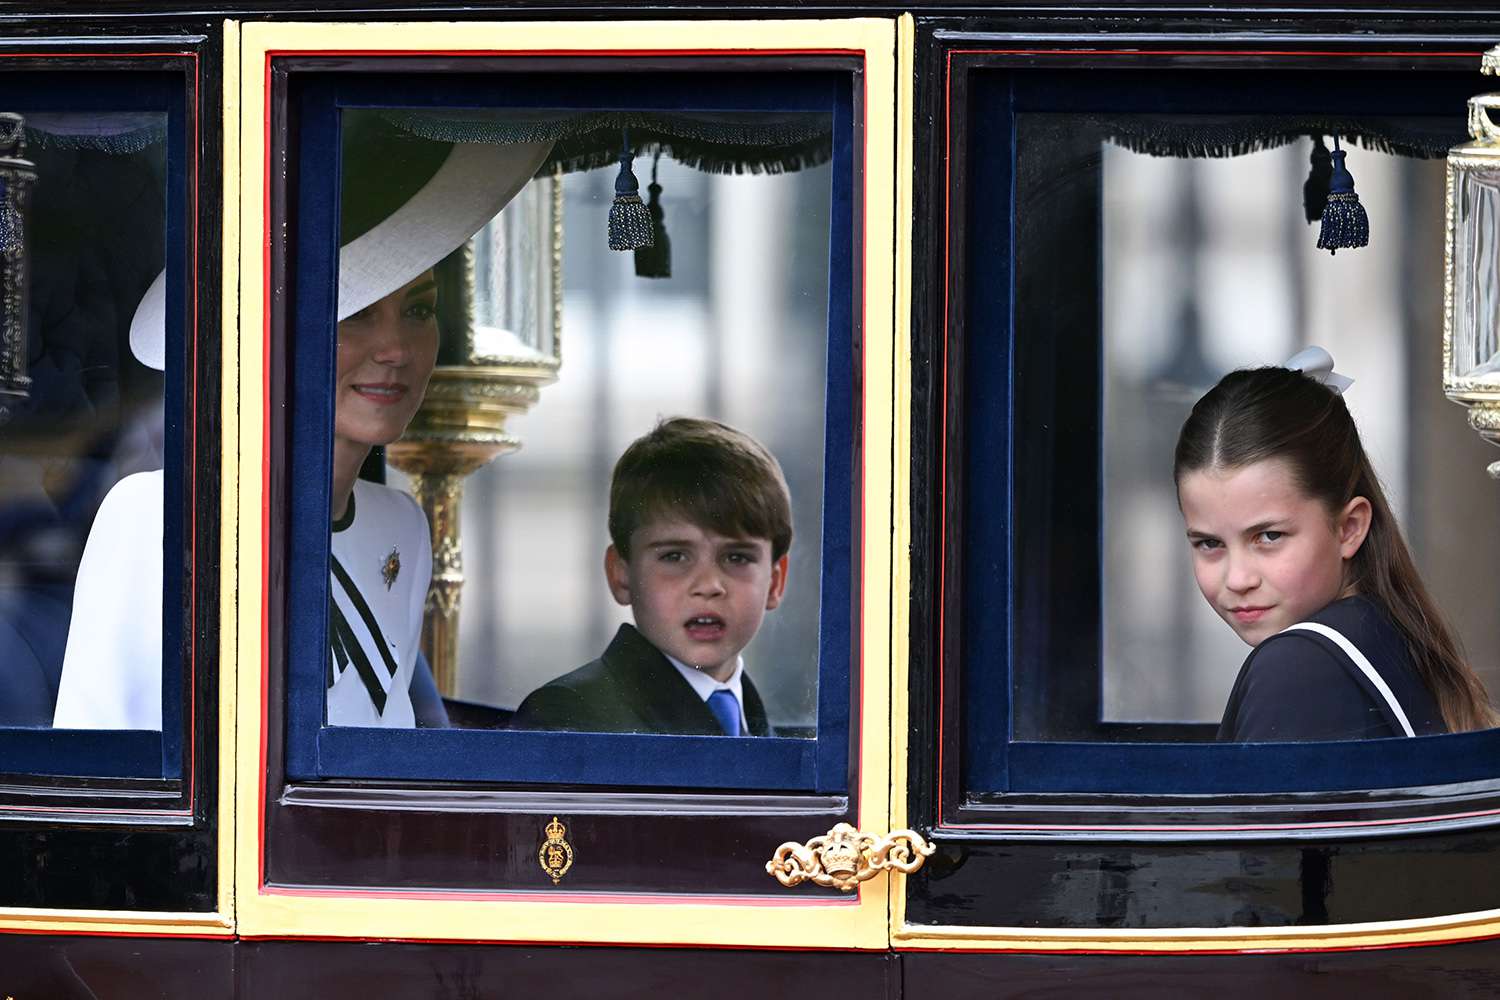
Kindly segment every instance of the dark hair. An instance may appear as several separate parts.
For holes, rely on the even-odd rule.
[[[1466,662],[1459,642],[1424,586],[1342,397],[1308,375],[1283,368],[1270,367],[1231,372],[1197,402],[1181,431],[1175,452],[1174,479],[1179,486],[1185,474],[1210,469],[1238,469],[1269,458],[1286,461],[1299,488],[1335,514],[1356,497],[1365,497],[1373,508],[1368,535],[1346,569],[1346,584],[1383,606],[1403,634],[1418,672],[1435,699],[1450,732],[1489,728],[1496,720],[1482,683]]]
[[[662,420],[652,431],[633,442],[615,463],[611,484],[608,524],[612,542],[622,557],[630,559],[629,543],[633,532],[651,519],[668,516],[677,517],[725,536],[769,539],[773,559],[779,559],[789,550],[793,535],[789,493],[781,467],[773,455],[754,438],[730,426],[711,420],[678,417]]]

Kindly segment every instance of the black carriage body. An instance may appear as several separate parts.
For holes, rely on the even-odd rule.
[[[1103,291],[1090,254],[1068,249],[1067,233],[1099,230],[1102,195],[1074,199],[1017,178],[1017,113],[1212,113],[1215,101],[1235,100],[1235,112],[1298,115],[1322,101],[1345,115],[1449,116],[1462,127],[1462,95],[1482,91],[1478,53],[1500,39],[1500,10],[1414,2],[1397,9],[1316,4],[802,4],[304,4],[265,2],[206,13],[177,4],[0,6],[0,73],[151,73],[180,85],[189,129],[184,312],[184,552],[181,616],[183,772],[176,776],[107,779],[9,775],[0,789],[0,919],[0,996],[80,996],[478,996],[526,994],[910,997],[1248,995],[1492,996],[1499,987],[1500,771],[1479,740],[1392,768],[1434,778],[1284,791],[1163,777],[1218,766],[1153,746],[1202,749],[1203,727],[1110,729],[1099,709],[1100,666],[1048,678],[1035,713],[1100,721],[1091,733],[1032,740],[982,730],[997,697],[972,671],[1089,660],[1098,636],[1100,554],[1030,527],[1056,496],[1010,478],[986,453],[1054,474],[1045,489],[1083,498],[1071,512],[1098,524],[1100,409],[1071,405],[1097,385],[1103,347],[1035,333],[1045,307],[1058,328],[1093,329]],[[292,518],[292,265],[270,250],[266,381],[237,389],[268,398],[268,700],[259,797],[224,789],[221,683],[226,684],[222,541],[237,525],[224,515],[219,404],[234,302],[224,303],[224,221],[242,211],[224,192],[226,62],[225,23],[535,22],[898,19],[912,52],[906,158],[897,155],[896,229],[908,226],[909,298],[896,297],[909,413],[896,492],[852,504],[888,503],[909,544],[908,582],[886,613],[901,646],[893,655],[890,812],[937,847],[917,873],[894,881],[890,930],[878,947],[831,940],[724,945],[720,937],[616,941],[508,926],[465,936],[367,930],[357,917],[331,935],[293,917],[245,928],[236,921],[235,896],[267,887],[294,897],[532,893],[541,826],[555,813],[589,820],[574,842],[581,854],[611,856],[579,881],[579,905],[615,894],[682,899],[710,884],[721,899],[772,897],[759,868],[779,843],[861,816],[858,717],[842,782],[791,793],[516,783],[289,776],[284,706],[291,538],[273,527]],[[277,166],[267,219],[295,235],[297,85],[285,79],[349,71],[340,52],[269,60],[268,149]],[[849,52],[736,55],[749,73],[862,72]],[[1064,274],[1017,263],[1017,213],[1046,212],[1054,235],[1029,245]],[[636,54],[637,71],[724,69],[723,53],[670,59]],[[528,69],[567,75],[583,56],[549,51]],[[236,850],[262,851],[253,884],[237,884]],[[985,499],[998,494],[1015,513],[997,520]],[[1297,761],[1238,763],[1290,773]],[[1006,580],[992,615],[991,571]],[[451,69],[440,52],[417,68]],[[997,710],[1012,728],[1009,688]],[[846,678],[856,708],[862,680]]]

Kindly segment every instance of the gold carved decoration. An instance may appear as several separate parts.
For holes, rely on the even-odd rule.
[[[907,874],[917,871],[936,848],[919,834],[909,829],[899,830],[880,837],[859,831],[849,824],[840,822],[825,835],[811,839],[805,845],[794,842],[782,843],[765,869],[784,886],[795,886],[805,881],[847,892],[883,871],[892,870]]]
[[[546,839],[538,851],[538,859],[542,869],[556,886],[572,866],[574,859],[574,850],[565,838],[566,828],[555,815],[545,829]]]
[[[1481,57],[1481,74],[1486,75],[1500,75],[1500,44],[1483,53]]]
[[[387,462],[409,476],[411,492],[427,516],[432,538],[433,556],[432,579],[426,605],[422,645],[440,692],[449,696],[455,695],[459,614],[464,580],[460,529],[464,479],[497,456],[518,450],[521,441],[506,432],[507,417],[525,412],[538,398],[540,387],[556,380],[556,366],[525,368],[492,366],[451,365],[435,368],[425,400],[402,439],[386,447]]]

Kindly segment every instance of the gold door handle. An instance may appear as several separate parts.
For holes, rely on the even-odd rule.
[[[898,830],[881,837],[859,831],[847,823],[839,823],[825,835],[813,838],[805,844],[787,842],[778,847],[765,869],[784,886],[792,887],[808,880],[820,886],[832,886],[847,892],[885,870],[895,870],[907,874],[915,873],[935,850],[935,846],[910,829]]]

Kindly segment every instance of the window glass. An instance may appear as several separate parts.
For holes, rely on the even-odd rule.
[[[752,97],[744,79],[717,78],[699,109],[657,96],[658,81],[632,81],[644,103],[597,111],[597,83],[559,110],[518,107],[502,85],[495,106],[369,105],[357,100],[307,120],[307,147],[339,137],[336,349],[322,360],[332,392],[324,433],[329,455],[329,573],[317,774],[387,773],[365,750],[425,736],[420,774],[528,780],[525,747],[554,774],[570,740],[612,733],[627,783],[692,783],[804,788],[841,783],[847,740],[849,555],[852,260],[847,83],[834,74],[795,74]],[[739,773],[694,759],[724,737],[751,737],[713,752],[762,759]],[[454,770],[439,748],[482,735],[496,747]],[[316,245],[306,220],[317,180],[301,188],[304,254]],[[651,739],[684,739],[674,773]],[[294,661],[293,732],[308,709],[294,685],[308,666]],[[608,743],[588,752],[591,768],[608,770]],[[312,297],[299,299],[299,316],[311,318]],[[293,743],[290,771],[307,765]]]
[[[163,679],[164,595],[175,595],[182,581],[163,574],[163,552],[181,533],[165,514],[178,489],[180,433],[170,402],[181,393],[180,324],[170,321],[166,268],[183,258],[169,250],[169,200],[182,168],[169,155],[170,113],[164,110],[82,110],[56,107],[79,87],[58,86],[35,107],[16,99],[0,122],[6,148],[0,161],[0,267],[4,267],[0,401],[0,656],[0,726],[7,726],[7,770],[49,773],[161,775],[180,766],[180,674]],[[114,91],[165,108],[167,88],[130,80]],[[36,743],[24,730],[94,730],[69,742]],[[84,93],[78,107],[99,104],[98,93]],[[170,212],[181,227],[180,201]],[[163,723],[172,732],[164,754]]]
[[[1255,78],[1264,114],[1225,116],[1204,111],[1248,76],[1192,73],[1092,80],[1050,73],[980,81],[978,107],[1008,101],[1006,115],[977,118],[967,156],[989,164],[1008,161],[1015,180],[970,189],[969,231],[999,233],[995,218],[1011,213],[1014,241],[1006,254],[967,256],[967,329],[1014,324],[1009,349],[964,352],[965,501],[970,511],[999,492],[1012,498],[1007,518],[963,518],[963,784],[983,791],[1258,792],[1384,787],[1462,780],[1486,773],[1472,755],[1493,739],[1487,694],[1457,705],[1416,666],[1421,653],[1374,577],[1338,556],[1334,517],[1312,503],[1331,573],[1280,576],[1269,549],[1291,534],[1277,526],[1191,541],[1174,478],[1174,449],[1193,404],[1232,370],[1282,365],[1313,344],[1327,349],[1352,386],[1335,399],[1348,408],[1389,505],[1435,608],[1449,619],[1475,678],[1493,688],[1500,637],[1476,576],[1497,515],[1486,500],[1485,447],[1441,394],[1443,156],[1463,125],[1442,114],[1455,83],[1433,76],[1376,115],[1362,95],[1375,81],[1328,77],[1315,103],[1283,77]],[[1319,250],[1320,219],[1343,160],[1369,224],[1368,244]],[[1359,613],[1341,632],[1372,670],[1323,631],[1271,639],[1284,626],[1346,612]],[[1012,615],[990,614],[987,597],[1007,593]],[[1328,597],[1301,609],[1301,580]],[[1233,582],[1205,565],[1229,552]],[[1266,606],[1229,606],[1252,588]],[[1221,455],[1236,425],[1223,424],[1214,439]],[[1387,738],[1417,736],[1459,735],[1401,745]],[[1283,400],[1264,427],[1285,426]],[[1011,453],[994,441],[995,427],[1006,427]],[[1253,625],[1263,617],[1277,626],[1261,636]],[[1289,498],[1309,496],[1288,476]]]
[[[1169,469],[1171,448],[1191,404],[1223,371],[1288,359],[1311,343],[1322,344],[1357,381],[1345,397],[1428,586],[1462,634],[1471,661],[1490,689],[1500,691],[1500,620],[1482,599],[1480,568],[1500,552],[1500,511],[1488,502],[1479,479],[1483,447],[1440,392],[1441,275],[1425,265],[1442,257],[1443,234],[1433,207],[1443,198],[1444,162],[1356,148],[1349,153],[1361,200],[1379,227],[1369,247],[1332,256],[1318,249],[1298,196],[1314,140],[1307,139],[1275,149],[1225,159],[1163,159],[1104,145],[1105,556],[1103,718],[1108,721],[1218,722],[1235,676],[1220,666],[1241,660],[1247,648],[1196,594]],[[1150,553],[1175,548],[1179,559],[1153,559]]]
[[[456,694],[465,701],[513,709],[532,691],[570,669],[596,658],[631,612],[611,595],[604,574],[609,473],[622,451],[664,417],[680,415],[717,419],[749,433],[775,455],[787,478],[794,528],[785,598],[765,619],[743,655],[774,730],[796,736],[815,732],[825,361],[829,169],[826,164],[787,174],[708,174],[663,157],[655,165],[672,253],[672,274],[666,280],[637,277],[632,254],[610,251],[602,235],[617,172],[611,168],[563,175],[562,366],[533,409],[509,425],[523,447],[492,462],[465,483],[465,578]],[[546,199],[551,178],[527,186]],[[505,287],[493,277],[475,290]]]
[[[1333,254],[1317,249],[1318,225],[1305,219],[1303,189],[1315,140],[1306,138],[1232,156],[1159,155],[1161,150],[1132,150],[1152,128],[1145,115],[1080,125],[1077,115],[1018,115],[1020,199],[1053,197],[1038,186],[1059,184],[1041,165],[1069,165],[1061,184],[1077,197],[1098,198],[1099,273],[1087,279],[1098,304],[1101,379],[1099,515],[1102,521],[1096,650],[1079,672],[1090,688],[1068,706],[1096,717],[1051,718],[1036,697],[1038,677],[1024,669],[1017,674],[1017,719],[1019,739],[1204,738],[1217,726],[1249,649],[1198,591],[1172,473],[1173,450],[1192,405],[1231,369],[1279,364],[1313,343],[1323,346],[1358,383],[1344,397],[1430,589],[1455,618],[1481,676],[1493,686],[1500,644],[1494,617],[1472,603],[1479,563],[1455,557],[1453,524],[1488,525],[1479,535],[1498,538],[1496,515],[1476,490],[1445,486],[1479,478],[1481,445],[1439,392],[1441,273],[1421,265],[1441,258],[1443,232],[1424,207],[1441,203],[1445,165],[1434,149],[1421,156],[1351,146],[1346,157],[1358,174],[1358,193],[1376,229],[1369,246]],[[1374,132],[1426,137],[1419,122],[1366,122]]]

